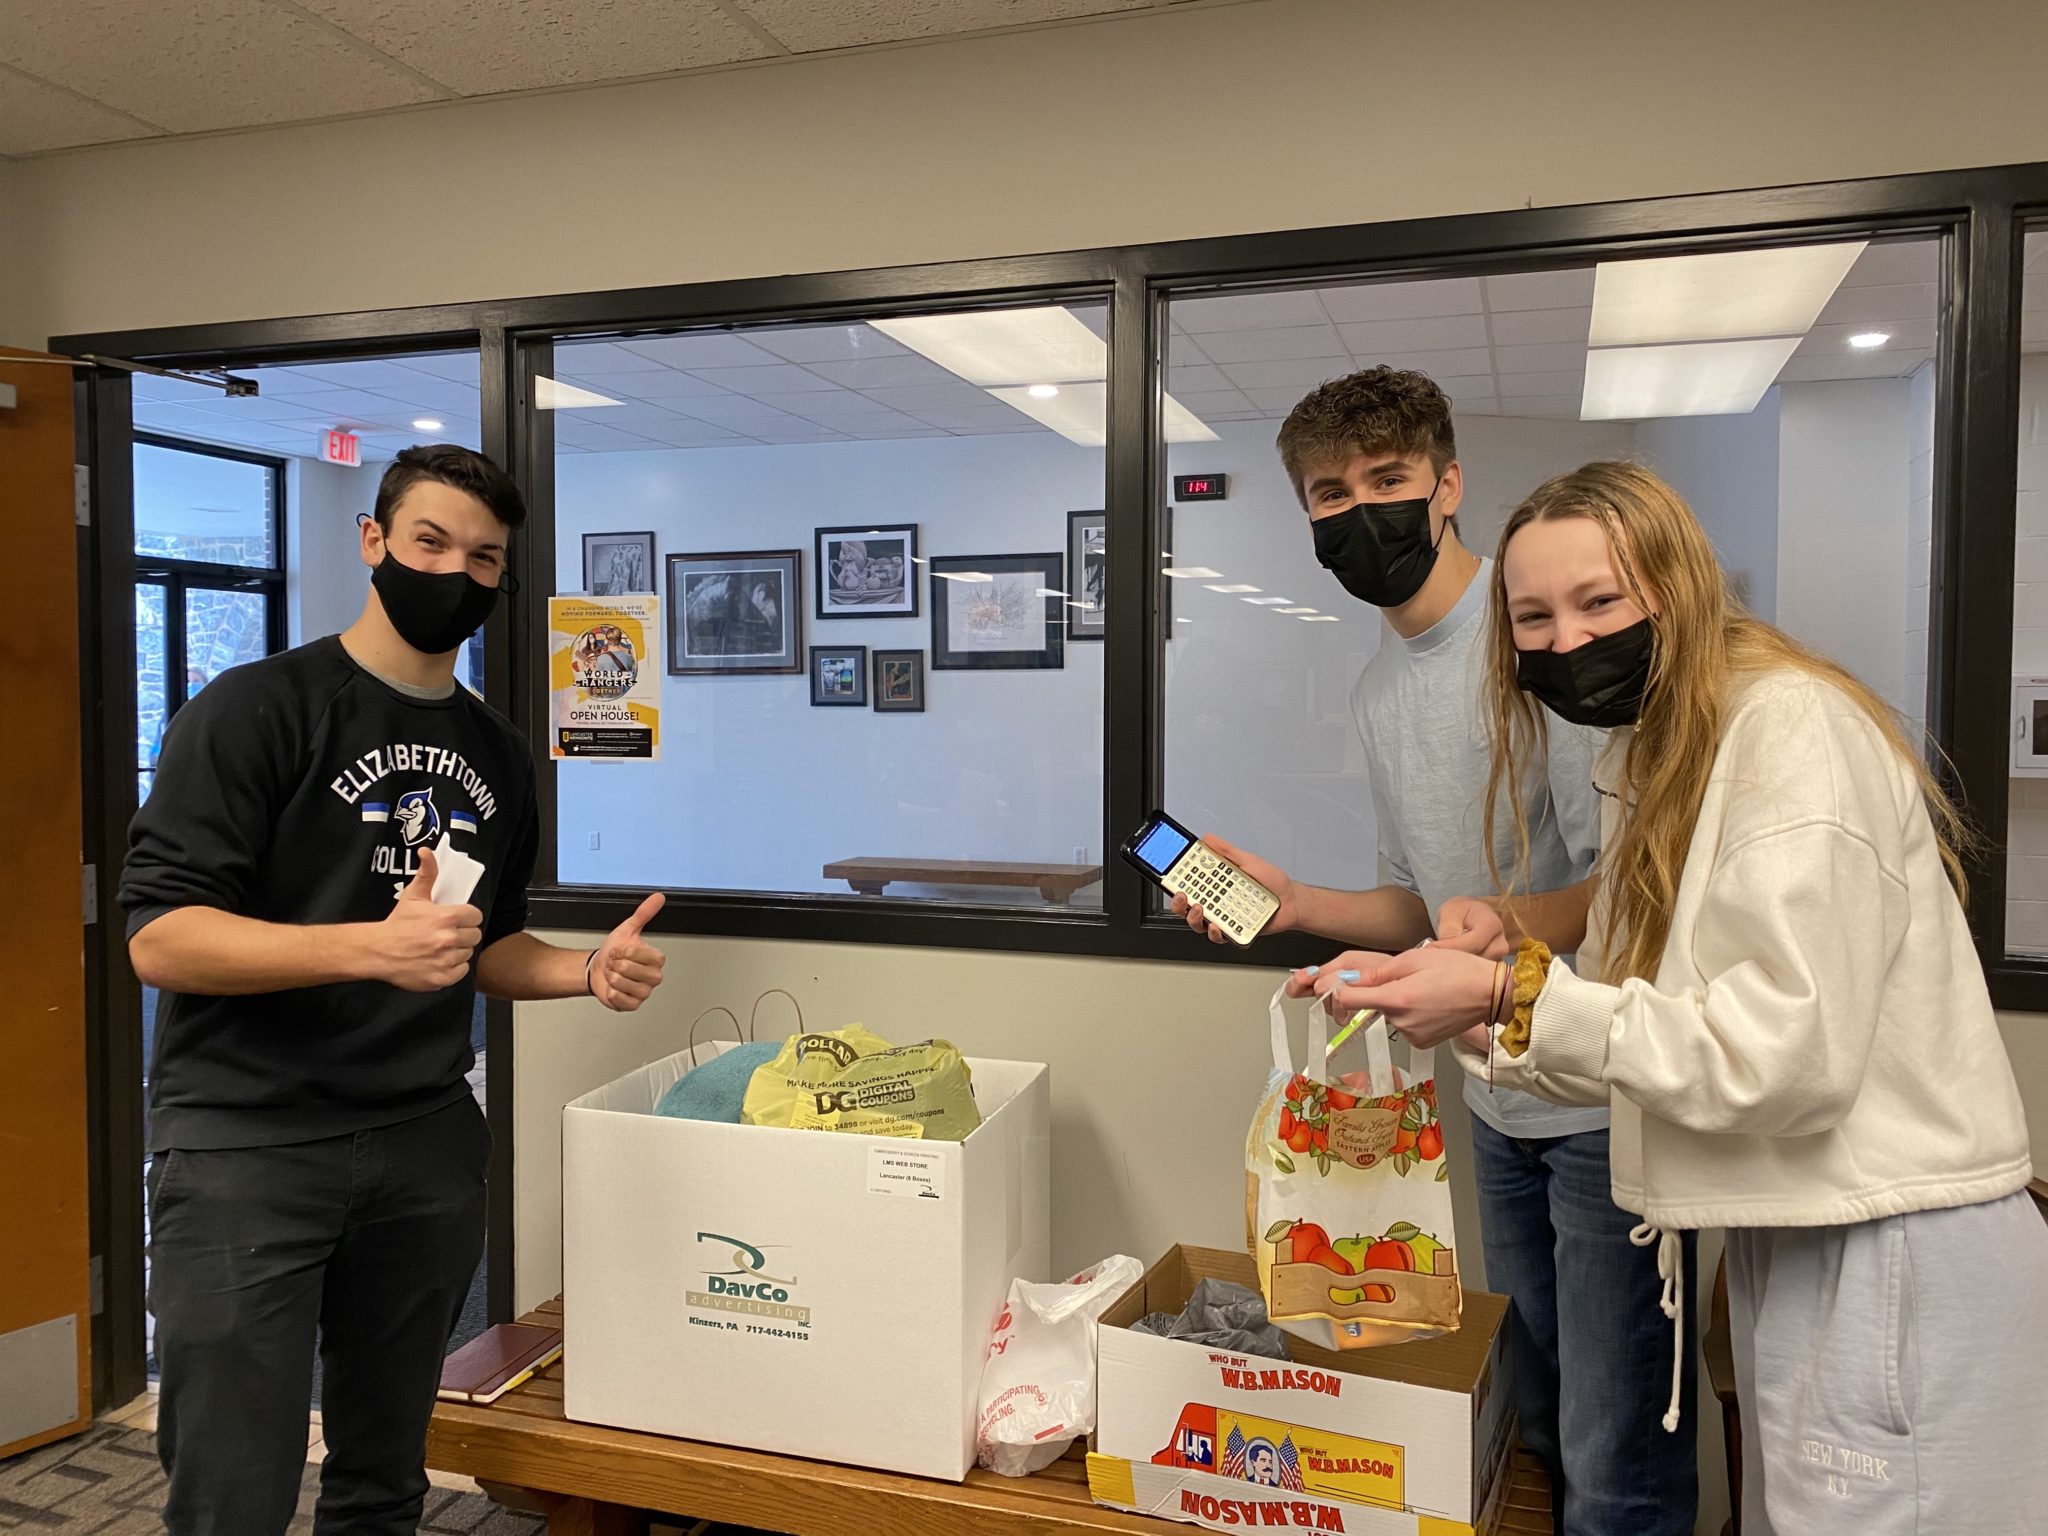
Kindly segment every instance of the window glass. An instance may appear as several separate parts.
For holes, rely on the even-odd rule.
[[[1739,597],[1755,611],[1846,663],[1916,723],[1924,718],[1939,241],[1930,238],[1648,260],[1428,280],[1331,282],[1284,290],[1211,290],[1177,295],[1169,305],[1167,389],[1214,438],[1167,444],[1169,519],[1159,558],[1168,591],[1163,759],[1166,810],[1197,832],[1215,832],[1305,881],[1353,889],[1379,884],[1387,807],[1375,804],[1353,701],[1369,662],[1403,640],[1317,562],[1306,511],[1281,466],[1274,436],[1296,403],[1322,382],[1380,364],[1428,374],[1450,399],[1464,490],[1458,532],[1471,551],[1490,558],[1507,513],[1544,479],[1597,459],[1637,459],[1671,480],[1707,527]]]
[[[166,673],[167,647],[164,585],[138,582],[135,589],[137,688],[137,740],[138,804],[147,798],[154,776],[169,713],[169,692]]]
[[[267,569],[276,563],[273,471],[266,465],[144,443],[136,444],[134,480],[135,546],[138,555]]]
[[[2025,234],[2022,299],[2013,653],[2012,778],[2009,788],[2006,929],[2008,950],[2033,957],[2048,957],[2048,228],[2036,228]]]
[[[553,427],[557,592],[656,593],[662,605],[660,761],[652,763],[567,761],[558,764],[560,878],[567,883],[1098,908],[1102,902],[1102,607],[1090,599],[1103,551],[1106,307],[1098,301],[822,324],[558,340],[535,402]]]

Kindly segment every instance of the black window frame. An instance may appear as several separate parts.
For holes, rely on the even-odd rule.
[[[1153,808],[1161,781],[1162,659],[1156,633],[1158,583],[1148,556],[1166,504],[1163,444],[1158,436],[1166,297],[1211,286],[1254,287],[1351,278],[1412,279],[1539,269],[1610,258],[1902,234],[1942,236],[1944,321],[1937,358],[1937,419],[1927,718],[1957,790],[1986,839],[1971,857],[1973,929],[1999,1006],[2048,1011],[2048,963],[2005,954],[2006,674],[1969,658],[2010,654],[2022,226],[2048,207],[2048,162],[1565,207],[1525,209],[1057,253],[61,338],[52,347],[196,367],[476,346],[482,354],[485,445],[520,481],[536,511],[511,560],[524,585],[486,631],[488,696],[540,747],[545,741],[544,646],[553,534],[550,423],[526,406],[556,338],[774,322],[792,323],[1108,295],[1111,344],[1105,502],[1111,530],[1103,766],[1104,848]],[[671,933],[881,943],[1267,966],[1319,958],[1327,943],[1293,934],[1246,951],[1209,944],[1154,909],[1141,876],[1110,858],[1099,913],[885,902],[865,898],[675,890],[654,928]],[[630,912],[636,893],[554,882],[555,779],[543,774],[544,870],[532,893],[535,926],[603,931]],[[126,379],[103,370],[90,390],[111,392],[95,414],[109,423],[127,418]]]

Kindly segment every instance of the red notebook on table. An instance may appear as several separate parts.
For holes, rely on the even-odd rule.
[[[446,1358],[437,1395],[440,1399],[479,1405],[490,1403],[560,1357],[564,1339],[560,1329],[520,1323],[494,1325]]]

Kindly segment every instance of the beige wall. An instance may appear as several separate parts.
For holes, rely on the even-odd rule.
[[[1702,8],[1601,0],[1536,7],[1513,0],[1394,7],[1343,0],[1267,0],[1014,35],[803,61],[627,87],[422,109],[381,118],[65,153],[20,163],[20,224],[29,232],[17,328],[49,334],[976,256],[2048,158],[2037,61],[2048,52],[2048,9],[2032,0],[1877,0],[1851,8],[1737,0]]]

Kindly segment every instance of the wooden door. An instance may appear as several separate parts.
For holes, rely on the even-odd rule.
[[[91,1330],[84,928],[81,876],[81,772],[72,369],[0,348],[0,407],[0,521],[7,558],[5,604],[0,609],[0,868],[8,893],[5,939],[0,944],[0,1384],[0,1457],[76,1433],[90,1423]]]

